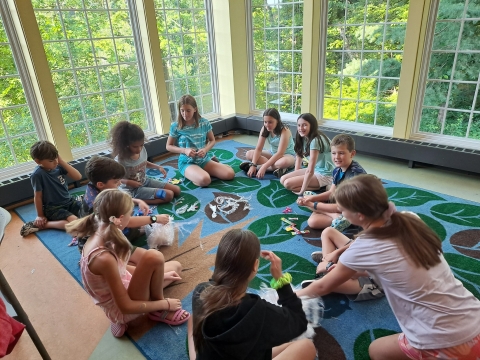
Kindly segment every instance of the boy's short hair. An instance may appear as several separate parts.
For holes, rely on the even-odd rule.
[[[90,158],[86,164],[85,168],[85,172],[87,179],[95,185],[98,181],[99,182],[105,183],[112,179],[122,179],[125,175],[126,172],[124,166],[113,159],[109,157],[95,155]]]
[[[353,138],[349,135],[345,134],[337,134],[332,140],[330,146],[334,146],[345,145],[350,152],[354,150],[355,150],[355,142]]]
[[[58,151],[57,149],[51,142],[47,141],[38,141],[31,146],[30,151],[30,155],[33,160],[37,159],[40,160],[54,160],[54,159],[58,158]]]

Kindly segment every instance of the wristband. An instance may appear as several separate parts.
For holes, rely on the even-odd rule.
[[[318,202],[314,202],[313,205],[314,210],[318,210],[317,209]]]
[[[252,162],[251,161],[250,165],[253,166],[257,167],[257,164],[255,164]]]
[[[278,280],[276,280],[273,278],[270,283],[271,288],[277,290],[288,284],[290,284],[292,280],[292,276],[288,273],[284,273]]]

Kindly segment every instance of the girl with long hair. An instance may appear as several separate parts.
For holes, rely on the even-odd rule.
[[[291,277],[288,273],[282,274],[281,260],[272,251],[260,251],[260,244],[256,235],[251,231],[236,229],[226,233],[220,241],[216,257],[214,273],[210,282],[199,284],[194,291],[192,300],[193,316],[193,326],[189,322],[189,341],[190,359],[210,359],[299,359],[306,360],[315,358],[316,352],[313,343],[307,339],[289,342],[307,329],[307,322],[300,299],[294,294],[290,285]],[[269,303],[255,295],[246,292],[249,283],[256,275],[259,265],[259,255],[271,262],[270,269],[273,279],[270,285],[278,291],[280,307]]]
[[[148,156],[144,146],[145,140],[145,135],[141,127],[127,121],[120,121],[111,129],[110,136],[110,144],[112,148],[112,157],[125,167],[126,175],[121,181],[121,188],[129,193],[133,198],[143,200],[148,204],[157,204],[170,202],[174,196],[178,196],[181,191],[179,187],[175,185],[149,178],[146,175],[146,168],[158,169],[164,176],[168,175],[162,166],[148,161]]]
[[[99,193],[94,202],[94,213],[88,216],[72,222],[66,228],[67,232],[79,237],[90,236],[83,248],[80,264],[82,280],[85,289],[93,299],[94,303],[102,308],[111,322],[111,332],[116,337],[121,337],[126,331],[128,322],[146,313],[150,319],[173,325],[179,325],[188,320],[190,314],[182,309],[180,300],[164,298],[163,288],[172,282],[181,279],[175,271],[170,271],[181,268],[179,262],[165,262],[163,254],[156,250],[132,251],[132,247],[121,231],[129,222],[133,208],[133,202],[129,194],[115,189],[107,189]],[[129,260],[137,265],[133,275],[125,268]]]
[[[215,144],[215,137],[210,122],[206,119],[200,116],[195,98],[190,95],[183,95],[178,102],[178,115],[177,122],[171,125],[166,147],[168,151],[180,154],[178,161],[178,168],[181,174],[198,186],[205,187],[211,183],[211,175],[222,180],[233,180],[235,173],[231,167],[213,160],[208,153]]]
[[[285,174],[288,170],[294,166],[295,157],[293,137],[288,127],[284,125],[277,109],[273,108],[269,108],[263,112],[263,126],[260,132],[258,141],[255,150],[249,150],[246,154],[247,162],[243,162],[239,167],[246,172],[249,177],[255,176],[261,180],[267,171],[273,171],[274,175],[279,178]],[[266,140],[270,145],[270,151],[263,150]]]
[[[316,297],[329,293],[337,286],[349,280],[359,272],[366,271],[382,288],[403,332],[374,340],[368,349],[371,359],[480,359],[480,302],[454,276],[443,255],[441,240],[416,214],[396,212],[394,204],[388,201],[388,196],[379,179],[372,175],[360,175],[342,183],[336,190],[335,195],[338,206],[344,216],[353,224],[361,226],[364,230],[340,257],[334,269],[321,279],[313,282],[307,287],[297,292],[298,296]]]
[[[297,120],[297,131],[294,149],[296,154],[295,171],[282,176],[279,181],[284,185],[286,189],[290,190],[297,194],[302,196],[306,190],[317,190],[332,183],[332,174],[334,167],[331,157],[330,141],[327,136],[318,130],[318,123],[316,118],[310,113],[304,113],[299,116]],[[301,169],[303,160],[308,163],[307,168]]]

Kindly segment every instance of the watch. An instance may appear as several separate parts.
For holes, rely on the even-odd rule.
[[[152,224],[157,222],[157,218],[156,215],[150,215],[150,219]]]

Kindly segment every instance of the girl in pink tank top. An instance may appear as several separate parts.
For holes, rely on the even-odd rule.
[[[180,300],[164,298],[163,288],[172,282],[181,279],[175,271],[167,270],[181,268],[170,262],[165,263],[162,253],[156,250],[146,250],[138,247],[132,254],[132,246],[122,233],[121,229],[128,224],[133,208],[133,201],[127,193],[114,189],[109,189],[101,192],[95,200],[93,214],[68,224],[67,232],[81,237],[90,236],[84,247],[80,263],[82,279],[85,289],[92,298],[95,304],[101,307],[111,322],[111,329],[114,336],[119,337],[123,335],[127,327],[128,322],[146,313],[150,319],[173,325],[179,325],[187,321],[190,316],[188,312],[182,309]],[[125,268],[129,260],[136,265],[133,275]]]

